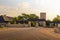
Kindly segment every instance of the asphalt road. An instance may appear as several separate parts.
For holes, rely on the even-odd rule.
[[[60,40],[60,38],[57,38],[48,34],[44,34],[47,32],[44,33],[40,31],[44,31],[43,28],[7,28],[5,29],[0,29],[0,40]]]

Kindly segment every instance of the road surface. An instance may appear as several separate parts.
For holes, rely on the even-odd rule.
[[[4,29],[0,29],[0,40],[60,40],[60,34],[57,34],[53,32],[53,29],[43,28],[6,28]]]

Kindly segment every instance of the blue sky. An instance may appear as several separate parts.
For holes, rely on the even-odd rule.
[[[60,15],[60,7],[59,3],[60,5],[60,0],[0,0],[0,14],[3,14],[1,15],[5,14],[9,16],[14,16],[21,15],[22,12],[23,14],[23,12],[28,14],[33,13],[39,16],[40,16],[40,12],[46,12],[47,14],[47,19],[53,19],[56,15]]]

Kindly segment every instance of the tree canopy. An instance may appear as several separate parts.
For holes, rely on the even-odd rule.
[[[60,16],[58,14],[53,20],[53,21],[60,22]]]
[[[22,15],[20,15],[17,17],[19,21],[20,20],[25,19],[36,18],[40,18],[35,14],[28,14],[22,13]]]

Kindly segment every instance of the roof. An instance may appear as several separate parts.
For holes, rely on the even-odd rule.
[[[54,22],[49,22],[52,23],[60,23],[60,22],[52,21]]]
[[[5,21],[10,21],[14,18],[12,17],[6,16],[2,16]]]
[[[2,16],[0,16],[0,23],[3,22],[4,22],[4,20]]]
[[[28,20],[17,20],[19,21],[15,21],[18,23],[28,23]]]
[[[34,19],[27,19],[30,21],[47,21],[44,19],[32,18]]]
[[[1,15],[0,18],[0,22],[10,21],[14,18],[12,17]]]
[[[29,19],[21,20],[15,21],[18,23],[27,23],[29,21],[47,21],[44,19],[39,19],[33,18],[35,19]]]

